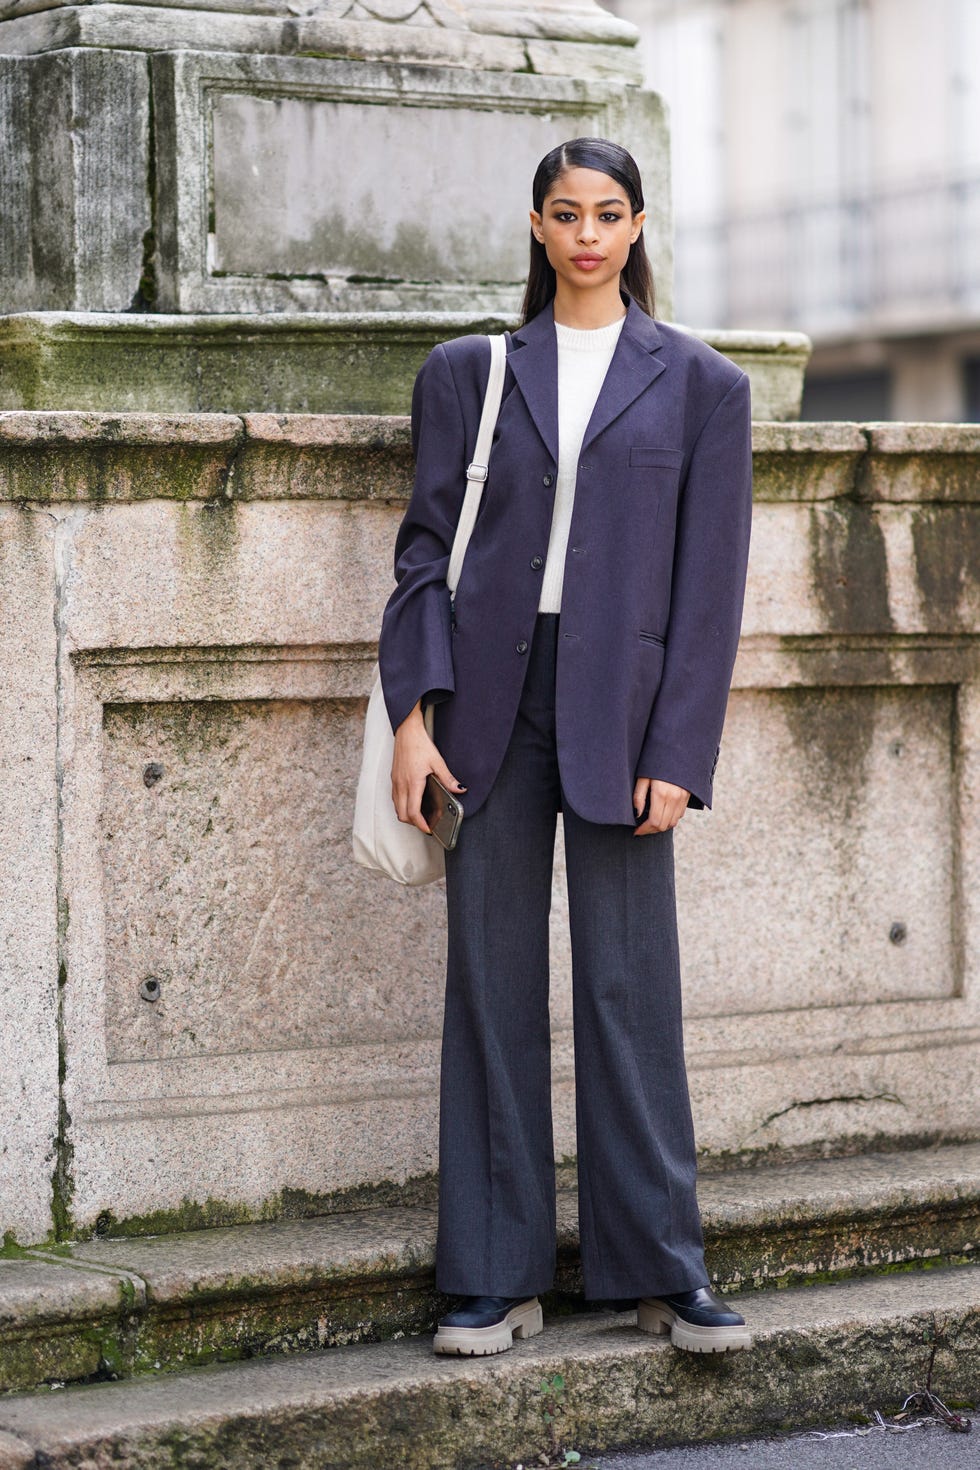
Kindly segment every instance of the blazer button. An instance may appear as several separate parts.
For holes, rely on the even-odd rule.
[[[516,651],[522,655],[526,653],[528,646],[527,641],[522,639],[516,645]]]
[[[530,564],[531,568],[537,570],[541,568],[544,564],[543,558],[540,555],[536,555],[531,558]]]
[[[551,474],[545,474],[543,477],[543,485],[547,487],[551,485],[553,478]]]

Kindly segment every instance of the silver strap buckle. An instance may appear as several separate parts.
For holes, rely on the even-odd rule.
[[[467,479],[485,482],[488,477],[488,466],[473,462],[468,465],[466,472]]]

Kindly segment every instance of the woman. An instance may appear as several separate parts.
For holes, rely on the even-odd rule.
[[[695,1189],[696,1162],[682,1043],[671,833],[688,806],[709,807],[741,616],[751,516],[749,380],[737,367],[698,339],[654,319],[640,177],[634,159],[616,143],[583,137],[548,152],[533,178],[530,269],[519,330],[508,337],[507,370],[485,491],[452,609],[444,581],[489,370],[488,338],[473,335],[436,345],[418,373],[411,405],[416,482],[395,546],[396,587],[385,610],[380,641],[381,679],[395,737],[391,793],[399,818],[428,831],[419,806],[428,772],[465,797],[459,844],[446,857],[448,956],[441,1081],[437,1287],[464,1300],[438,1324],[438,1352],[496,1353],[542,1328],[538,1295],[552,1284],[555,1261],[555,1184],[550,1102],[548,926],[556,813],[563,815],[572,950],[580,1239],[586,1298],[637,1308],[639,1326],[692,1351],[718,1351],[750,1345],[745,1324],[708,1287]],[[425,733],[423,708],[435,703],[434,741]]]

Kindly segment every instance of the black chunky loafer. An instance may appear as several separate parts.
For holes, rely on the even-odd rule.
[[[743,1317],[733,1310],[707,1285],[694,1290],[653,1298],[641,1298],[637,1305],[637,1324],[641,1330],[661,1336],[669,1335],[674,1346],[686,1351],[711,1353],[751,1348],[752,1339]]]
[[[515,1340],[532,1336],[541,1332],[543,1326],[542,1311],[537,1297],[527,1299],[484,1296],[465,1297],[455,1310],[439,1321],[433,1342],[434,1352],[468,1356],[497,1354],[509,1349]]]

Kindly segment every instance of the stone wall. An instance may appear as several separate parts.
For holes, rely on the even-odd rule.
[[[348,853],[362,714],[381,608],[390,588],[391,544],[412,474],[406,419],[378,416],[0,413],[0,981],[0,1226],[23,1242],[61,1233],[270,1216],[432,1191],[443,952],[440,889],[405,893],[354,868]],[[756,506],[748,604],[712,814],[689,813],[676,834],[691,1080],[705,1161],[977,1134],[980,968],[980,431],[971,427],[756,424]],[[574,1155],[567,951],[560,881],[555,900],[555,1103],[559,1157]]]

